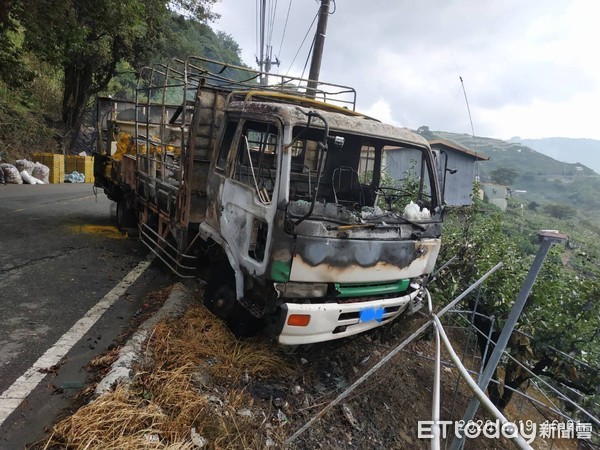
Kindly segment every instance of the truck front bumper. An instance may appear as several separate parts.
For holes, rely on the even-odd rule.
[[[309,304],[285,303],[282,308],[285,319],[283,327],[278,337],[278,343],[285,345],[300,345],[333,340],[350,336],[372,329],[390,322],[405,311],[410,302],[414,301],[421,291],[417,290],[404,296],[357,303],[331,303]],[[290,316],[310,316],[308,324],[304,326],[289,325]]]

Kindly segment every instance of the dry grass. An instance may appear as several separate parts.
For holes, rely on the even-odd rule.
[[[119,348],[113,348],[113,349],[105,353],[99,355],[94,358],[88,363],[87,367],[90,369],[94,369],[103,368],[112,364],[118,358],[119,354]]]
[[[274,350],[272,342],[261,340],[250,340],[238,341],[221,321],[217,320],[202,306],[191,307],[183,318],[167,321],[158,325],[154,331],[153,341],[154,361],[172,364],[176,367],[192,364],[206,366],[211,376],[220,381],[225,381],[233,378],[238,380],[246,373],[252,377],[272,377],[285,376],[292,373],[292,368],[284,358]]]
[[[147,436],[160,432],[160,425],[165,416],[157,405],[139,398],[125,388],[119,386],[115,391],[81,408],[72,416],[58,423],[54,428],[52,442],[70,448],[105,448],[111,445],[115,448],[126,448],[130,449],[147,448],[150,441]],[[127,440],[127,446],[123,445]]]
[[[203,306],[192,306],[182,318],[165,321],[158,324],[145,348],[151,362],[140,367],[129,387],[121,386],[81,408],[73,415],[61,421],[54,427],[52,436],[46,443],[46,448],[103,449],[107,448],[132,449],[180,449],[197,448],[192,439],[192,428],[208,442],[206,448],[225,449],[264,448],[267,436],[276,441],[281,441],[282,430],[271,429],[266,415],[242,416],[237,413],[242,408],[252,409],[254,399],[247,393],[241,380],[247,376],[251,379],[267,377],[271,379],[292,374],[291,363],[273,349],[272,343],[259,340],[239,342],[220,320],[216,320]]]

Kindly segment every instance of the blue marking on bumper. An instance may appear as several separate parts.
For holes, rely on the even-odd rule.
[[[373,307],[371,308],[366,308],[360,311],[359,318],[359,322],[366,322],[374,320],[381,322],[383,318],[384,312],[384,307]]]

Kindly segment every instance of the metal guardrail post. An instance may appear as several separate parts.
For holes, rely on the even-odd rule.
[[[524,281],[521,289],[513,306],[496,344],[489,360],[478,382],[478,386],[485,392],[491,379],[524,307],[532,288],[550,248],[556,243],[565,241],[567,236],[558,232],[545,230],[538,233],[538,235],[541,239],[541,243],[533,263]],[[473,419],[478,409],[480,402],[475,396],[470,402],[463,417],[464,422],[467,423]],[[454,437],[449,450],[460,450],[464,444],[464,436],[462,437]]]

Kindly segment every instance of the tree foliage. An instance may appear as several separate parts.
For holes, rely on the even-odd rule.
[[[156,0],[52,0],[41,2],[34,0],[12,0],[0,9],[0,57],[2,61],[18,58],[17,51],[29,51],[38,61],[49,63],[63,72],[62,119],[73,140],[78,132],[85,109],[91,96],[106,89],[120,64],[126,63],[135,70],[163,54],[162,44],[166,45],[165,36],[173,9],[185,14],[194,21],[204,21],[215,17],[210,9],[215,0],[178,0],[174,1]],[[11,30],[18,29],[22,30],[23,41],[21,46],[8,40]],[[3,80],[16,85],[4,75]]]
[[[599,371],[600,363],[600,332],[597,325],[600,317],[600,303],[596,300],[600,292],[600,273],[597,256],[589,260],[585,270],[574,270],[574,264],[564,256],[570,250],[556,246],[550,252],[537,279],[507,350],[518,361],[529,370],[524,369],[512,360],[505,358],[502,363],[506,373],[504,380],[505,386],[518,388],[535,374],[576,389],[590,401],[600,395]],[[440,259],[444,261],[454,255],[458,255],[458,262],[447,269],[439,278],[432,290],[434,298],[451,300],[500,261],[504,264],[482,287],[477,302],[472,297],[469,305],[483,315],[473,323],[483,336],[491,332],[493,339],[497,338],[535,256],[525,249],[532,249],[536,233],[526,234],[519,231],[519,225],[513,216],[488,209],[477,201],[474,207],[453,216],[447,216],[444,226],[444,242]],[[489,395],[501,409],[510,401],[513,392],[508,389],[500,390],[492,386]],[[495,318],[493,324],[483,316]]]
[[[544,212],[550,216],[559,219],[567,219],[575,216],[576,212],[575,208],[569,205],[565,204],[548,204],[543,207]]]
[[[492,182],[504,185],[512,185],[519,174],[516,170],[510,168],[504,167],[500,167],[490,172],[490,178]]]
[[[18,50],[21,38],[19,31],[19,25],[11,13],[14,6],[12,1],[8,0],[0,4],[0,80],[13,86],[21,87],[31,80],[33,75],[25,66],[20,58]]]

